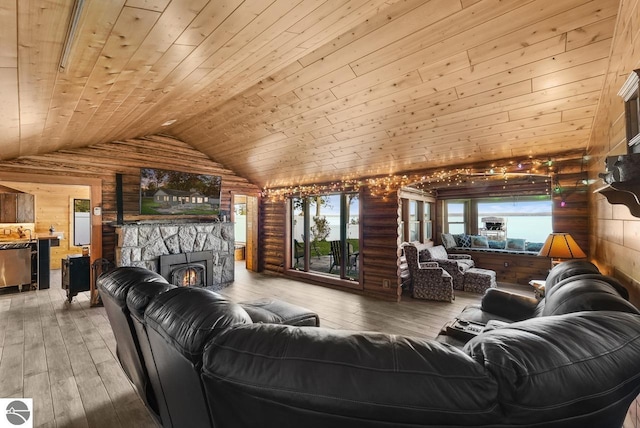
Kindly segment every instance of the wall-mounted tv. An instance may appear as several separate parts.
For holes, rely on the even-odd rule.
[[[147,215],[196,215],[200,216],[215,215],[220,213],[221,180],[220,176],[207,175],[148,168],[142,168],[140,176],[140,214]]]

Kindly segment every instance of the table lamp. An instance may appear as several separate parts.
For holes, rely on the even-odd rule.
[[[547,238],[543,246],[538,254],[540,256],[551,258],[553,263],[553,259],[567,259],[586,258],[586,255],[569,233],[551,233]],[[554,263],[559,263],[559,261]]]

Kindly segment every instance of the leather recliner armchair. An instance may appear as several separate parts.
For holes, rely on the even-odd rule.
[[[159,418],[159,410],[155,393],[149,379],[137,334],[126,301],[130,289],[142,283],[156,282],[164,285],[168,285],[165,279],[159,274],[140,267],[123,267],[103,274],[98,282],[101,298],[115,337],[117,346],[116,351],[118,359],[125,373],[137,390],[138,394],[152,411],[154,417]]]
[[[627,310],[631,308],[636,309],[628,301],[628,292],[620,282],[612,277],[600,274],[598,268],[590,262],[579,260],[573,260],[556,265],[550,272],[545,282],[545,297],[540,300],[527,296],[499,289],[487,289],[479,305],[468,305],[457,318],[480,324],[487,324],[491,319],[510,323],[536,317],[587,310]],[[597,298],[592,298],[595,292]]]

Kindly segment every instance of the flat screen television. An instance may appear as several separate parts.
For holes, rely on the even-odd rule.
[[[196,215],[201,216],[216,215],[220,214],[221,180],[220,176],[198,174],[150,168],[142,168],[140,175],[140,214],[147,215]]]

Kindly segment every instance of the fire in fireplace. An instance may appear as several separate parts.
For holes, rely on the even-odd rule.
[[[202,287],[206,285],[204,282],[206,267],[200,264],[189,264],[185,265],[181,265],[173,269],[170,282],[175,285],[179,286],[198,287]]]
[[[160,256],[159,263],[159,273],[171,283],[177,286],[200,287],[209,286],[213,284],[213,253],[209,251],[184,253]]]

